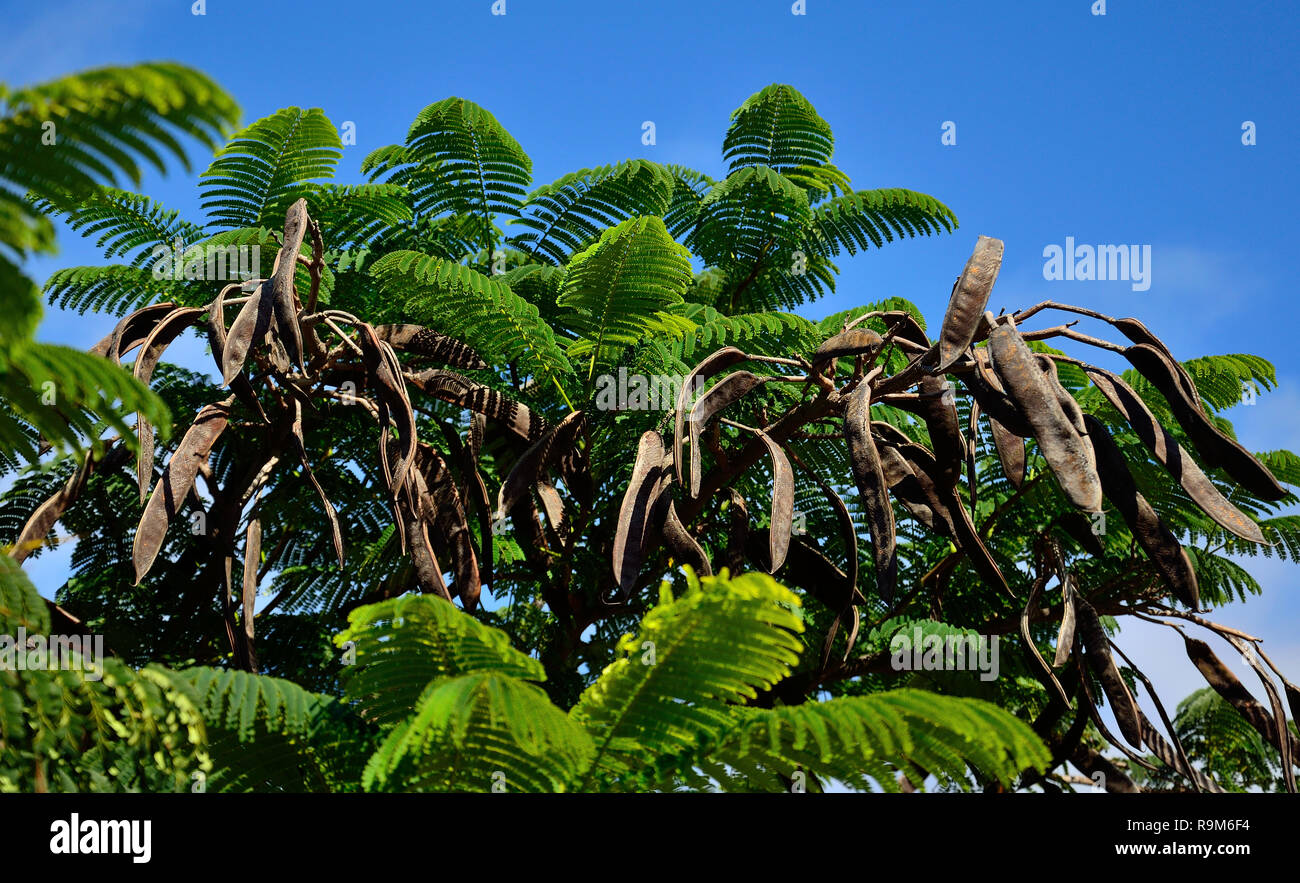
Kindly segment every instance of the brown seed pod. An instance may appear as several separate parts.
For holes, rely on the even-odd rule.
[[[1083,412],[1077,401],[1072,394],[1060,384],[1056,360],[1045,354],[1036,354],[1036,359],[1054,393],[1063,412],[1077,432],[1081,434],[1086,434],[1086,429],[1083,422]]]
[[[1205,412],[1197,389],[1191,377],[1179,361],[1175,359],[1165,344],[1157,337],[1138,319],[1129,317],[1113,320],[1110,324],[1118,330],[1134,344],[1146,344],[1164,354],[1178,378],[1179,382],[1187,397],[1200,411]]]
[[[892,496],[900,502],[916,520],[933,533],[951,539],[956,532],[946,506],[940,501],[938,492],[928,473],[923,470],[914,469],[912,460],[921,456],[916,445],[885,440],[878,435],[876,446],[885,480]],[[874,429],[878,423],[872,423]],[[910,457],[905,451],[911,451]]]
[[[266,283],[263,297],[269,301],[276,332],[276,338],[283,346],[289,362],[293,366],[302,367],[302,338],[298,320],[299,308],[294,290],[294,277],[302,244],[308,229],[309,220],[305,199],[299,199],[292,204],[286,213],[283,241],[271,278]]]
[[[726,407],[738,400],[758,386],[764,383],[767,379],[746,371],[738,371],[730,374],[714,385],[695,402],[689,415],[690,457],[689,493],[693,497],[698,495],[701,481],[702,461],[700,446],[700,434],[711,418]],[[677,461],[678,448],[674,448],[674,462]]]
[[[1142,714],[1111,656],[1108,639],[1095,610],[1077,591],[1072,595],[1076,622],[1076,632],[1081,638],[1084,648],[1084,660],[1098,678],[1123,736],[1133,747],[1141,749],[1143,742],[1141,724]]]
[[[938,361],[931,369],[932,374],[942,374],[958,360],[974,340],[987,305],[1002,262],[1004,247],[1002,240],[980,235],[977,240],[976,246],[951,294],[940,333]]]
[[[1156,566],[1166,585],[1179,600],[1193,610],[1198,609],[1199,599],[1197,578],[1188,556],[1175,536],[1138,490],[1122,454],[1104,425],[1091,415],[1085,415],[1089,437],[1096,453],[1098,467],[1106,497],[1115,505],[1138,543]]]
[[[224,384],[230,384],[233,379],[242,373],[250,350],[255,342],[263,340],[271,326],[273,312],[271,299],[266,295],[266,281],[256,287],[238,313],[228,332],[222,359],[222,378]]]
[[[966,442],[961,433],[953,388],[945,378],[937,376],[925,376],[920,382],[921,415],[926,425],[939,470],[942,487],[949,489],[955,487],[960,476],[961,466],[966,456]]]
[[[1039,650],[1030,630],[1030,617],[1048,577],[1040,575],[1032,584],[1019,620],[1020,633],[1024,646],[1029,650],[1031,658],[1041,674],[1041,679],[1053,686],[1062,702],[1068,708],[1071,703],[1070,697]]]
[[[811,359],[814,370],[833,359],[870,353],[879,350],[883,342],[881,336],[873,330],[858,327],[844,331],[829,338],[818,347]]]
[[[227,286],[220,291],[210,307],[207,328],[209,347],[219,370],[222,370],[224,353],[227,339],[227,331],[224,319],[224,301],[226,294],[241,287],[237,284]],[[246,374],[240,373],[232,379],[229,385],[238,400],[259,416],[264,424],[271,423]]]
[[[1201,409],[1199,394],[1189,394],[1185,388],[1173,360],[1150,344],[1136,344],[1124,349],[1124,356],[1167,400],[1175,418],[1205,462],[1212,468],[1221,467],[1242,487],[1261,499],[1276,502],[1288,494],[1267,467],[1237,442],[1218,430]]]
[[[554,464],[561,454],[576,443],[585,421],[584,413],[580,410],[572,412],[554,427],[548,430],[522,454],[503,483],[498,495],[498,513],[510,512],[517,503],[528,495],[529,491]]]
[[[545,420],[521,403],[495,390],[464,377],[454,372],[442,369],[428,369],[419,373],[407,376],[412,384],[427,394],[503,423],[510,431],[527,441],[536,441],[548,429]]]
[[[449,366],[466,369],[485,369],[490,367],[475,350],[455,338],[434,331],[424,326],[412,324],[375,325],[375,335],[398,351],[417,356]]]
[[[426,523],[436,528],[437,538],[449,547],[455,581],[455,594],[460,598],[465,609],[471,611],[475,609],[481,592],[481,581],[466,512],[449,467],[436,448],[422,443],[418,448],[413,474],[419,474],[423,480],[425,497],[421,502],[420,512]]]
[[[27,520],[8,553],[16,561],[21,563],[42,544],[54,526],[66,511],[79,497],[92,474],[96,471],[111,473],[127,462],[130,454],[129,449],[115,442],[97,455],[93,451],[76,470],[63,487],[43,502]]]
[[[992,421],[996,421],[1010,432],[1022,439],[1032,437],[1035,433],[1028,421],[1017,405],[1009,398],[1001,388],[1001,382],[987,365],[983,372],[978,368],[982,361],[988,358],[985,347],[977,347],[972,349],[976,356],[977,371],[963,377],[967,389],[973,398]]]
[[[713,576],[711,564],[703,549],[680,520],[671,498],[667,507],[662,533],[664,544],[674,558],[682,564],[691,566],[699,576]]]
[[[1062,620],[1058,632],[1057,643],[1053,665],[1059,668],[1067,662],[1073,647],[1076,624],[1074,599],[1075,593],[1072,583],[1072,578],[1068,576],[1062,581],[1063,591],[1063,599]]]
[[[119,321],[112,332],[96,344],[89,352],[119,363],[122,356],[139,346],[146,340],[156,323],[176,309],[176,303],[165,302],[144,307],[133,312]]]
[[[248,653],[251,657],[254,634],[255,607],[258,584],[258,574],[261,558],[262,529],[260,519],[252,518],[247,526],[244,559],[241,604],[241,615],[244,637]]]
[[[849,396],[845,412],[844,425],[851,469],[867,519],[879,594],[887,601],[891,601],[895,593],[897,581],[896,527],[889,494],[890,488],[885,476],[880,454],[874,439],[870,417],[870,385],[865,381],[860,383]]]
[[[220,403],[209,405],[202,409],[184,436],[165,468],[162,476],[149,499],[136,532],[133,553],[136,586],[147,575],[161,547],[168,527],[179,511],[194,484],[200,463],[205,462],[216,442],[226,427],[234,397]]]
[[[1019,490],[1025,479],[1026,462],[1025,445],[1024,439],[1009,430],[1001,423],[990,415],[988,417],[995,449],[1003,471],[1011,485]]]
[[[1066,496],[1076,507],[1089,512],[1099,511],[1102,503],[1102,491],[1091,447],[1087,438],[1078,432],[1062,408],[1056,392],[1016,329],[1012,320],[1008,318],[993,325],[989,340],[989,347],[996,370],[1010,396],[1033,430],[1038,446]]]
[[[182,307],[171,311],[157,323],[143,343],[140,355],[136,359],[133,370],[134,377],[145,385],[149,385],[154,370],[164,351],[183,331],[193,325],[203,311],[199,309]],[[144,505],[153,477],[154,447],[154,428],[142,413],[138,413],[136,426],[138,443],[137,464],[137,475],[141,505]]]
[[[770,567],[769,572],[775,573],[784,563],[789,546],[793,527],[794,477],[789,460],[781,446],[762,430],[754,430],[765,446],[772,462],[773,483],[769,538],[770,544],[769,557]]]
[[[1280,732],[1273,717],[1250,693],[1240,681],[1205,642],[1184,635],[1186,652],[1211,687],[1240,713],[1244,719],[1272,745],[1281,748]]]
[[[1193,780],[1203,791],[1210,793],[1225,793],[1223,788],[1213,780],[1194,768],[1185,767],[1177,751],[1155,728],[1144,714],[1140,721],[1141,733],[1144,741],[1151,752],[1171,769],[1177,770],[1186,777]]]
[[[407,395],[400,368],[395,354],[388,345],[378,340],[372,326],[362,323],[358,325],[358,339],[363,353],[366,370],[371,384],[375,390],[379,405],[380,449],[381,464],[393,498],[397,498],[409,477],[418,441],[413,407]],[[390,421],[398,433],[397,448],[398,458],[390,473],[388,450]]]
[[[1103,369],[1088,366],[1084,369],[1096,386],[1133,429],[1138,437],[1199,507],[1224,528],[1248,541],[1263,544],[1267,542],[1258,524],[1227,500],[1191,457],[1159,422],[1134,390],[1119,377]]]
[[[972,400],[969,407],[965,457],[966,457],[966,472],[968,493],[972,509],[978,510],[978,490],[976,464],[979,437],[978,422],[980,411],[978,403]]]
[[[684,425],[687,409],[698,381],[711,377],[722,371],[748,359],[747,354],[735,347],[728,346],[715,351],[700,362],[696,366],[684,380],[677,399],[674,417],[673,460],[676,479],[679,485],[684,485],[682,463],[682,448]],[[691,454],[694,456],[694,445]]]
[[[655,501],[660,490],[663,475],[664,447],[662,435],[652,430],[643,433],[639,441],[631,478],[621,504],[612,550],[612,562],[614,575],[619,584],[622,598],[629,597],[639,575],[645,547],[645,538]]]

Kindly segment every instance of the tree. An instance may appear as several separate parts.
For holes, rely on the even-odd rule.
[[[458,98],[428,106],[400,145],[375,150],[362,165],[372,182],[347,188],[324,183],[340,154],[337,133],[319,112],[291,108],[251,125],[222,150],[203,177],[209,228],[186,223],[142,197],[107,190],[67,215],[72,226],[105,230],[132,264],[61,271],[48,292],[70,306],[111,305],[127,314],[101,347],[116,357],[138,346],[135,375],[148,378],[166,346],[188,327],[203,323],[226,392],[179,371],[160,370],[160,392],[177,413],[197,414],[159,478],[147,420],[134,476],[104,470],[66,517],[87,527],[78,574],[59,596],[96,619],[122,653],[177,663],[187,656],[301,678],[329,692],[342,669],[326,641],[344,612],[416,589],[454,599],[541,662],[552,702],[575,709],[648,604],[647,587],[725,568],[774,571],[810,600],[803,640],[815,649],[749,701],[754,707],[802,706],[818,695],[869,697],[901,682],[993,701],[1033,724],[1052,752],[1049,770],[1068,762],[1122,790],[1136,787],[1095,745],[1150,752],[1200,790],[1220,787],[1189,763],[1171,725],[1162,736],[1132,698],[1139,673],[1108,637],[1119,615],[1198,625],[1255,654],[1238,633],[1198,616],[1199,608],[1260,589],[1226,554],[1254,548],[1292,558],[1298,546],[1295,517],[1274,515],[1300,477],[1293,453],[1250,454],[1218,413],[1239,401],[1243,383],[1273,386],[1272,365],[1246,354],[1179,362],[1142,322],[1049,301],[1003,316],[988,311],[1003,243],[980,236],[933,341],[917,308],[901,298],[842,312],[817,324],[784,312],[831,289],[837,254],[954,226],[950,210],[911,190],[854,191],[831,161],[830,129],[793,88],[772,86],[737,109],[723,145],[731,170],[723,181],[641,160],[576,173],[527,195],[528,156],[488,112]],[[1279,748],[1288,788],[1294,755],[1272,666],[1262,651],[1250,657],[1271,691],[1270,709],[1251,706],[1246,719]],[[986,682],[929,653],[970,634],[1000,648],[1000,676]],[[212,281],[195,254],[257,245],[252,279]],[[1130,339],[1127,347],[1062,326],[1020,330],[1046,309],[1079,314]],[[1129,361],[1122,376],[1048,346],[1045,339],[1100,348]],[[1188,641],[1189,653],[1216,689],[1238,696],[1208,647]],[[671,379],[667,394],[641,383],[621,391],[625,377]],[[915,635],[925,651],[908,665],[898,646]],[[38,498],[40,481],[30,476],[10,499]],[[159,273],[157,231],[176,241]],[[1111,735],[1097,709],[1110,705],[1123,739]],[[276,595],[258,612],[255,597],[268,578]],[[477,610],[484,583],[501,604]],[[509,236],[495,225],[503,217],[525,232]],[[1300,692],[1282,680],[1293,713]],[[1039,772],[1027,784],[1056,787]]]

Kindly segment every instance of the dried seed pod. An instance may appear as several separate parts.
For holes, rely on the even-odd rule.
[[[248,654],[251,658],[254,633],[255,604],[258,584],[258,572],[261,556],[262,529],[260,519],[252,518],[249,522],[246,535],[241,602],[243,632]]]
[[[66,511],[79,497],[94,471],[111,472],[119,468],[129,459],[130,451],[119,443],[115,442],[98,454],[91,452],[64,485],[37,508],[27,520],[8,553],[16,561],[21,563],[42,544],[54,526]]]
[[[556,536],[562,540],[568,535],[568,525],[563,501],[556,487],[543,477],[533,486],[542,504],[542,508],[550,525]]]
[[[1124,349],[1125,358],[1167,399],[1174,416],[1200,455],[1211,468],[1221,467],[1242,487],[1262,500],[1275,501],[1283,499],[1287,493],[1267,467],[1237,442],[1219,431],[1201,409],[1199,394],[1190,394],[1184,387],[1173,360],[1150,344],[1136,344]]]
[[[932,374],[942,374],[958,360],[974,340],[987,305],[1002,262],[1004,247],[1002,240],[980,235],[975,248],[951,294],[941,329],[937,364],[930,369]]]
[[[209,405],[202,409],[184,436],[165,468],[162,476],[149,499],[136,532],[133,551],[136,586],[150,569],[161,547],[168,527],[179,511],[194,484],[200,463],[205,462],[216,442],[227,426],[231,406],[234,401],[233,397],[220,403]]]
[[[950,539],[956,534],[947,506],[940,501],[938,492],[929,474],[922,469],[914,468],[914,460],[921,458],[923,449],[911,443],[899,443],[886,441],[878,436],[877,447],[883,475],[892,496],[900,502],[914,518],[931,532]]]
[[[979,435],[978,422],[980,411],[978,403],[972,400],[968,413],[968,422],[966,442],[966,472],[968,493],[972,509],[978,510],[977,460]]]
[[[763,383],[767,380],[748,371],[739,371],[731,373],[714,385],[695,402],[689,415],[690,457],[689,493],[693,497],[698,495],[701,481],[702,461],[699,437],[704,427],[713,416]],[[678,450],[675,443],[674,462],[678,461]]]
[[[407,395],[400,368],[395,354],[388,345],[378,340],[372,326],[362,323],[358,325],[358,338],[364,357],[365,368],[371,384],[375,389],[379,404],[380,448],[381,464],[393,498],[397,498],[409,477],[410,469],[414,460],[418,441],[413,407]],[[388,428],[390,421],[398,433],[398,460],[390,473],[388,451]]]
[[[727,346],[714,352],[698,363],[684,380],[677,399],[674,417],[673,460],[676,480],[679,485],[684,485],[682,465],[682,447],[684,424],[687,408],[697,383],[748,359],[748,355],[735,347]],[[694,443],[691,454],[695,455]]]
[[[183,331],[193,325],[203,311],[199,309],[182,307],[171,311],[157,323],[143,343],[141,351],[134,364],[133,375],[144,385],[149,385],[154,370],[164,351]],[[141,506],[145,503],[153,478],[154,448],[154,428],[143,413],[137,413],[137,437],[138,441],[137,474]]]
[[[1134,390],[1119,377],[1103,369],[1087,366],[1085,370],[1095,385],[1132,428],[1137,436],[1201,509],[1223,527],[1246,540],[1262,544],[1268,544],[1258,524],[1227,500],[1191,457],[1159,422]]]
[[[754,430],[765,446],[772,462],[773,483],[772,490],[772,505],[770,515],[770,533],[769,572],[775,573],[784,563],[789,546],[793,526],[794,478],[789,460],[781,446],[761,430]]]
[[[954,392],[951,385],[945,378],[937,376],[925,376],[920,382],[919,387],[921,394],[921,415],[927,427],[943,487],[950,489],[956,486],[966,454],[966,442],[961,433]]]
[[[743,497],[733,488],[728,488],[729,505],[727,515],[727,544],[724,551],[725,565],[731,573],[740,573],[743,568],[746,554],[746,543],[750,536],[748,507]],[[767,543],[765,554],[770,553],[770,543]]]
[[[711,564],[703,549],[680,520],[671,498],[667,507],[662,533],[664,544],[674,558],[682,564],[691,566],[699,576],[713,576]]]
[[[1168,347],[1139,320],[1131,317],[1114,320],[1109,323],[1135,344],[1146,344],[1164,354],[1178,378],[1179,382],[1187,397],[1200,411],[1205,412],[1198,391],[1191,377],[1179,361],[1174,358]]]
[[[812,357],[811,362],[815,371],[821,366],[833,359],[870,353],[879,350],[883,342],[881,336],[873,330],[859,327],[850,329],[830,337],[817,348]]]
[[[576,443],[585,419],[584,411],[573,411],[554,427],[548,430],[522,454],[503,483],[498,495],[498,513],[510,512],[517,503],[528,495],[529,491],[554,463],[562,453]]]
[[[225,287],[220,291],[210,307],[207,328],[209,347],[219,370],[222,370],[227,337],[227,331],[224,319],[224,300],[227,293],[241,288],[237,283]],[[271,423],[246,374],[240,373],[232,379],[229,385],[238,400],[259,416],[264,424]]]
[[[455,485],[450,468],[437,450],[431,446],[423,443],[418,446],[413,474],[422,477],[424,488],[420,511],[427,525],[430,521],[438,532],[437,537],[449,547],[455,581],[455,594],[460,598],[465,609],[471,611],[475,609],[481,592],[480,576],[465,508]]]
[[[991,421],[995,420],[1009,432],[1023,439],[1034,436],[1034,431],[1018,406],[1000,389],[1001,383],[990,369],[985,377],[979,370],[964,377],[964,382],[968,391]],[[976,355],[977,367],[981,357],[988,358],[983,347],[977,347],[972,350]]]
[[[427,394],[503,423],[512,432],[527,441],[536,441],[547,429],[546,421],[523,404],[495,390],[464,377],[454,372],[441,369],[428,369],[416,374],[407,376],[411,383]]]
[[[96,344],[89,352],[119,363],[122,356],[144,343],[156,324],[176,309],[176,303],[165,302],[144,307],[131,313],[119,321],[112,332]]]
[[[989,340],[989,347],[996,370],[1011,398],[1032,428],[1040,450],[1055,474],[1066,497],[1078,508],[1092,512],[1099,511],[1102,503],[1102,491],[1091,446],[1086,437],[1077,431],[1063,410],[1054,389],[1016,329],[1013,320],[1008,319],[993,325]]]
[[[1250,693],[1238,679],[1205,642],[1184,635],[1186,652],[1211,687],[1240,713],[1244,719],[1272,745],[1281,747],[1280,733],[1272,716]]]
[[[1193,781],[1202,790],[1209,793],[1225,793],[1223,788],[1213,780],[1194,768],[1185,767],[1177,751],[1155,728],[1143,714],[1140,724],[1143,740],[1151,752],[1171,769],[1176,770]]]
[[[1192,609],[1197,609],[1199,602],[1197,578],[1189,558],[1175,536],[1138,490],[1121,452],[1102,423],[1091,415],[1085,415],[1090,439],[1096,453],[1098,467],[1106,497],[1115,505],[1138,543],[1156,566],[1166,585],[1179,600]]]
[[[293,366],[302,367],[302,338],[298,320],[299,308],[294,290],[294,277],[300,251],[309,223],[305,199],[299,199],[292,204],[286,213],[283,241],[271,278],[267,281],[263,297],[269,301],[276,332],[276,338],[283,346],[289,362]]]
[[[1013,433],[991,415],[988,415],[994,446],[1003,471],[1011,485],[1019,490],[1024,481],[1026,465],[1025,443],[1023,438]]]
[[[1076,593],[1072,583],[1072,579],[1068,574],[1062,582],[1063,600],[1062,620],[1058,633],[1056,650],[1053,665],[1059,668],[1067,662],[1073,647],[1076,626],[1075,605],[1074,597]]]
[[[1023,644],[1029,650],[1031,658],[1041,674],[1041,679],[1052,685],[1064,705],[1068,708],[1072,704],[1069,696],[1040,652],[1030,630],[1030,615],[1047,581],[1047,577],[1040,575],[1032,584],[1019,620],[1019,629]]]
[[[1143,742],[1141,724],[1142,714],[1135,700],[1119,672],[1110,652],[1108,639],[1095,610],[1077,591],[1073,596],[1077,633],[1081,639],[1085,650],[1084,657],[1088,666],[1098,678],[1123,736],[1133,747],[1141,749]]]
[[[485,369],[490,367],[475,350],[455,338],[434,331],[424,326],[412,324],[375,325],[375,332],[378,338],[387,343],[396,350],[454,367],[466,369]]]
[[[862,381],[849,396],[845,411],[844,425],[851,469],[867,519],[878,588],[882,597],[889,601],[894,597],[897,581],[896,527],[889,494],[890,488],[885,476],[881,457],[874,439],[870,417],[870,385]]]
[[[266,283],[257,286],[241,308],[229,330],[222,358],[222,384],[230,384],[233,379],[242,373],[250,350],[254,342],[263,340],[270,328],[273,314],[272,302],[266,294]]]

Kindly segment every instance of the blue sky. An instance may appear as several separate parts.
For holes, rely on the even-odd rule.
[[[567,172],[639,156],[721,174],[720,142],[731,110],[767,83],[785,82],[801,90],[835,129],[837,162],[859,188],[902,186],[933,194],[954,209],[962,224],[956,235],[906,241],[842,263],[837,295],[805,308],[811,318],[894,294],[910,298],[935,322],[978,233],[1005,239],[1006,257],[991,306],[1013,310],[1049,298],[1142,318],[1181,356],[1251,351],[1275,362],[1280,388],[1229,415],[1251,449],[1300,448],[1300,356],[1296,352],[1292,260],[1300,179],[1294,172],[1300,133],[1294,53],[1300,14],[1287,3],[1108,2],[1106,16],[1091,15],[1091,0],[971,3],[806,0],[807,15],[792,15],[790,0],[619,2],[588,0],[506,0],[506,15],[491,15],[492,0],[369,3],[207,0],[203,17],[182,0],[4,2],[0,80],[13,86],[96,65],[170,59],[204,69],[237,97],[249,121],[288,105],[322,108],[335,123],[355,122],[358,143],[345,149],[340,178],[352,182],[367,151],[400,140],[415,113],[434,100],[457,94],[489,108],[530,153],[538,185]],[[1270,656],[1300,681],[1300,645],[1293,633],[1300,606],[1296,566],[1258,558],[1250,565],[1267,589],[1264,597],[1219,613],[1219,619],[1263,637]],[[1046,282],[1042,249],[1069,236],[1081,243],[1150,245],[1150,290],[1135,291],[1128,282]],[[1177,641],[1149,628],[1128,628],[1123,645],[1174,702],[1201,684]],[[195,177],[207,158],[195,155],[195,175],[148,176],[142,189],[193,218],[200,218]],[[43,339],[88,347],[111,327],[112,319],[51,313],[40,330]],[[59,258],[31,264],[38,279],[57,267],[100,262],[93,245],[63,234]],[[32,571],[47,595],[64,579],[64,557],[47,554]],[[657,144],[641,144],[642,122],[656,123]],[[1257,145],[1242,145],[1242,123],[1255,122]],[[956,123],[956,145],[940,143],[945,121]]]

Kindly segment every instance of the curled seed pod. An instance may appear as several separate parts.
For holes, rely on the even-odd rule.
[[[121,467],[128,459],[130,451],[115,441],[109,448],[97,454],[92,451],[65,484],[54,494],[45,500],[29,517],[11,547],[9,554],[20,564],[40,546],[63,514],[79,497],[92,474],[96,471],[109,473]]]
[[[1068,708],[1070,704],[1070,697],[1039,650],[1030,629],[1030,617],[1048,577],[1040,575],[1032,584],[1019,620],[1020,632],[1023,644],[1030,652],[1030,656],[1045,681],[1053,686],[1062,702]]]
[[[1062,620],[1058,632],[1057,643],[1053,665],[1058,668],[1064,665],[1070,656],[1073,646],[1076,627],[1075,604],[1074,598],[1075,592],[1072,583],[1072,578],[1067,575],[1063,581],[1063,601]]]
[[[667,508],[662,533],[665,546],[673,557],[682,564],[690,565],[698,575],[707,576],[713,575],[711,564],[703,549],[682,522],[676,511],[674,502],[670,498]]]
[[[292,366],[302,367],[302,339],[298,319],[298,308],[293,286],[298,257],[309,223],[305,199],[298,199],[287,209],[283,238],[283,244],[278,254],[272,277],[267,281],[263,297],[268,300],[278,339],[284,347],[288,360]]]
[[[122,356],[144,343],[156,324],[176,309],[176,304],[168,302],[143,307],[131,313],[119,321],[112,332],[93,347],[90,352],[119,363]]]
[[[481,582],[466,511],[455,485],[450,469],[438,450],[429,445],[420,443],[413,473],[421,476],[424,484],[420,512],[425,521],[436,527],[439,539],[445,542],[450,552],[455,582],[455,594],[460,598],[465,609],[471,611],[475,609],[481,593]]]
[[[814,370],[835,358],[860,355],[878,351],[883,342],[881,336],[875,331],[864,328],[853,328],[830,337],[821,344],[814,353],[811,360]]]
[[[450,366],[466,369],[485,369],[490,367],[475,350],[455,338],[434,331],[424,326],[412,324],[375,325],[375,333],[378,338],[392,346],[395,350]]]
[[[1138,490],[1121,452],[1102,423],[1091,415],[1085,415],[1092,444],[1096,452],[1098,467],[1106,497],[1115,505],[1138,543],[1155,565],[1166,585],[1177,598],[1191,609],[1197,609],[1199,602],[1197,577],[1186,552],[1171,531]]]
[[[220,291],[210,307],[207,328],[209,347],[219,370],[222,368],[227,338],[227,331],[224,319],[224,300],[227,293],[239,289],[239,284],[227,286]],[[238,400],[259,416],[264,424],[269,424],[270,420],[246,375],[241,373],[231,379],[230,388]]]
[[[929,474],[922,469],[914,468],[914,460],[922,456],[918,446],[910,444],[897,444],[880,440],[877,445],[882,471],[892,496],[900,502],[916,520],[933,533],[950,539],[954,537],[955,531],[948,509],[940,500],[938,492]]]
[[[772,462],[773,480],[769,538],[770,546],[769,554],[770,572],[775,573],[784,563],[789,546],[793,527],[794,477],[789,460],[781,446],[762,430],[754,430],[765,446]]]
[[[233,379],[241,374],[253,343],[264,339],[270,327],[273,313],[271,300],[266,294],[266,282],[256,287],[238,313],[228,332],[222,359],[222,384],[230,384]]]
[[[407,377],[412,384],[427,394],[503,423],[512,432],[527,441],[536,441],[547,429],[546,421],[521,403],[495,390],[464,377],[454,372],[441,369],[429,369]]]
[[[568,525],[563,501],[556,487],[544,478],[538,481],[534,487],[542,504],[542,508],[553,531],[562,541],[568,534]]]
[[[1272,745],[1281,747],[1280,733],[1273,718],[1263,706],[1259,703],[1205,642],[1184,635],[1187,654],[1210,686],[1239,712],[1246,721]]]
[[[584,411],[573,411],[554,427],[548,430],[522,454],[504,481],[498,496],[498,513],[510,512],[518,502],[528,495],[529,491],[555,462],[562,452],[576,444],[585,419]]]
[[[987,305],[1002,262],[1004,247],[1002,240],[980,235],[977,240],[976,246],[952,292],[941,329],[937,364],[931,369],[933,374],[941,374],[960,358],[974,340]]]
[[[366,370],[379,400],[380,451],[382,464],[393,498],[397,497],[408,478],[416,454],[417,436],[414,411],[407,394],[395,353],[388,345],[378,340],[372,326],[364,323],[358,326],[360,346],[363,352]],[[388,456],[388,428],[390,421],[398,433],[398,459],[390,474]]]
[[[1010,318],[993,326],[989,340],[989,347],[996,370],[1011,397],[1032,428],[1039,447],[1067,498],[1078,508],[1092,512],[1101,510],[1102,491],[1091,446],[1086,437],[1076,430],[1063,410],[1055,391],[1017,331]]]
[[[1077,633],[1081,639],[1085,650],[1084,657],[1088,666],[1098,678],[1123,736],[1134,748],[1141,748],[1143,742],[1141,724],[1142,715],[1135,700],[1119,672],[1110,652],[1108,639],[1095,610],[1077,591],[1073,596]]]
[[[730,374],[714,385],[702,395],[692,408],[689,416],[690,458],[689,492],[692,497],[697,496],[700,490],[702,463],[699,437],[704,427],[713,416],[763,383],[767,379],[746,371],[738,371]],[[675,445],[673,462],[677,462],[678,450]]]
[[[995,449],[1003,471],[1011,485],[1019,490],[1025,479],[1026,462],[1025,445],[1024,439],[1008,430],[1001,422],[989,415],[989,421]]]
[[[1132,428],[1137,436],[1200,508],[1220,525],[1243,539],[1262,544],[1268,544],[1258,524],[1227,500],[1191,457],[1159,422],[1134,390],[1119,377],[1108,371],[1088,366],[1085,370],[1095,385]]]
[[[181,308],[173,309],[157,323],[143,343],[141,351],[135,362],[133,374],[142,384],[149,385],[154,370],[164,351],[183,331],[193,325],[203,311],[198,308]],[[137,475],[141,506],[145,503],[153,478],[154,448],[154,428],[143,413],[137,413],[137,436],[138,440]]]
[[[682,466],[682,447],[684,424],[686,412],[697,383],[748,359],[747,354],[735,347],[727,346],[714,352],[698,363],[684,380],[677,399],[674,417],[673,462],[677,483],[684,486]],[[694,443],[691,454],[695,455]]]
[[[136,586],[147,575],[160,549],[168,527],[179,511],[194,484],[200,463],[205,462],[214,445],[227,426],[231,406],[234,401],[233,397],[220,403],[208,405],[201,410],[164,469],[163,474],[149,499],[136,532],[133,551]]]
[[[631,478],[621,503],[612,551],[613,571],[624,597],[629,597],[640,571],[645,544],[645,537],[654,504],[661,486],[664,457],[664,444],[662,435],[652,430],[643,433],[639,441]]]
[[[870,415],[870,384],[862,381],[850,394],[846,407],[844,425],[851,469],[867,519],[879,593],[889,602],[894,596],[897,579],[896,527],[883,465],[873,436]]]
[[[1212,468],[1221,467],[1242,487],[1262,500],[1275,501],[1283,499],[1287,493],[1267,467],[1237,442],[1219,431],[1201,409],[1199,394],[1189,394],[1184,387],[1173,360],[1149,344],[1136,344],[1124,349],[1124,356],[1167,400],[1175,418],[1205,462]]]

